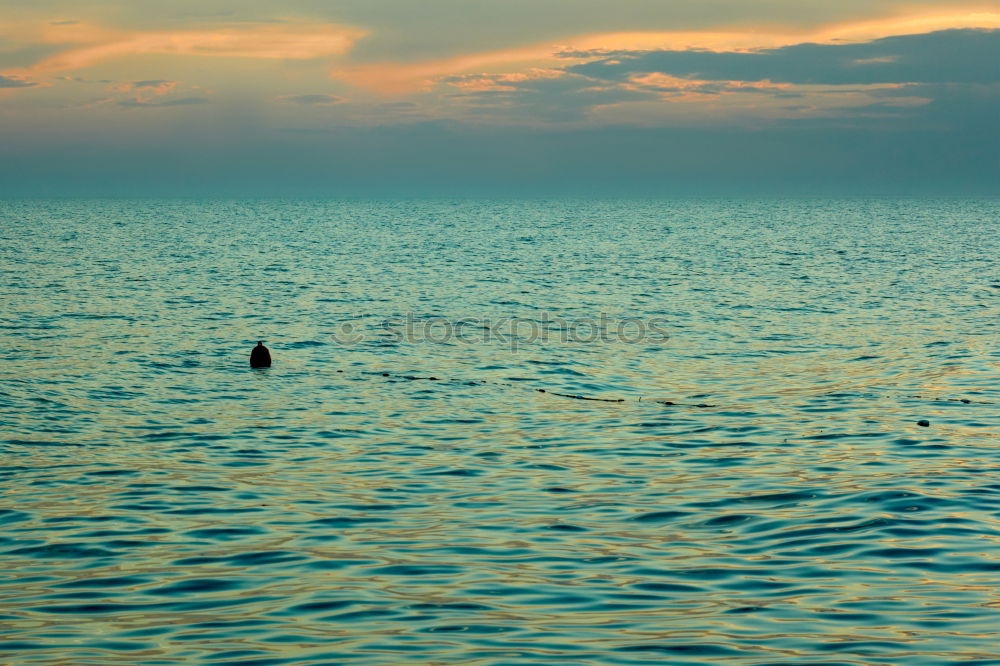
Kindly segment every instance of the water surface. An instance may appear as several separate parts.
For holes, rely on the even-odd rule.
[[[5,491],[0,513],[0,654],[5,663],[98,664],[776,664],[998,664],[1000,537],[1000,275],[996,200],[628,201],[366,202],[9,201],[0,203],[0,344],[0,473]],[[666,335],[588,340],[585,324],[604,317],[613,331],[620,322],[659,322]],[[272,349],[273,368],[251,371],[246,356],[259,338]],[[521,337],[486,334],[515,317]],[[563,341],[554,319],[582,326]],[[447,322],[462,322],[465,338],[447,337]]]

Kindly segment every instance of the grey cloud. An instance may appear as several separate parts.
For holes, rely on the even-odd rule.
[[[305,94],[299,95],[284,96],[279,98],[283,101],[303,105],[333,105],[345,101],[345,98],[327,94]]]
[[[962,29],[884,38],[859,44],[803,44],[744,53],[699,51],[621,51],[601,54],[600,60],[568,67],[567,71],[604,80],[625,81],[633,74],[659,72],[683,78],[707,80],[768,81],[776,83],[842,85],[852,84],[925,83],[986,83],[1000,81],[1000,30]]]
[[[829,112],[845,119],[852,118],[856,119],[855,125],[897,132],[905,128],[916,131],[948,131],[968,135],[979,135],[984,142],[996,135],[997,110],[1000,106],[1000,83],[990,84],[916,84],[868,91],[868,95],[875,100],[871,104]]]
[[[952,127],[961,125],[963,129],[979,132],[983,134],[996,135],[997,111],[1000,107],[1000,83],[989,85],[973,85],[935,84],[905,87],[900,90],[907,91],[910,96],[930,98],[930,102],[911,111],[926,121],[940,127]]]
[[[160,101],[147,101],[145,102],[133,100],[122,101],[118,104],[123,107],[136,108],[163,107],[185,106],[194,105],[206,104],[210,101],[205,98],[197,97],[189,97],[176,99]]]
[[[16,88],[33,87],[38,85],[37,83],[11,77],[6,77],[0,74],[0,89],[7,88]]]

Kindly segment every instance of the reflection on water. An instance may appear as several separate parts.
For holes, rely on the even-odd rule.
[[[613,202],[3,202],[0,430],[5,498],[0,514],[0,654],[6,663],[444,664],[881,663],[997,663],[1000,488],[998,205],[989,201]],[[398,340],[386,327],[404,319],[540,319],[545,313],[566,318],[665,319],[670,340],[524,343]],[[271,348],[274,366],[251,371],[247,355],[259,338]],[[335,341],[347,321],[363,335],[352,345]],[[624,401],[575,401],[552,392]]]

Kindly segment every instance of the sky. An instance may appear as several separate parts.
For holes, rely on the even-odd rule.
[[[288,0],[278,3],[255,0],[0,0],[0,196],[293,196],[818,195],[994,196],[1000,188],[1000,0],[985,3],[866,0],[615,0]]]

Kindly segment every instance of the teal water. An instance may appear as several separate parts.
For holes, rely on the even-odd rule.
[[[1000,335],[1000,202],[842,200],[720,201],[340,202],[0,201],[0,466],[0,662],[61,664],[827,664],[1000,664]],[[270,346],[274,366],[251,371],[246,358],[258,339]]]

